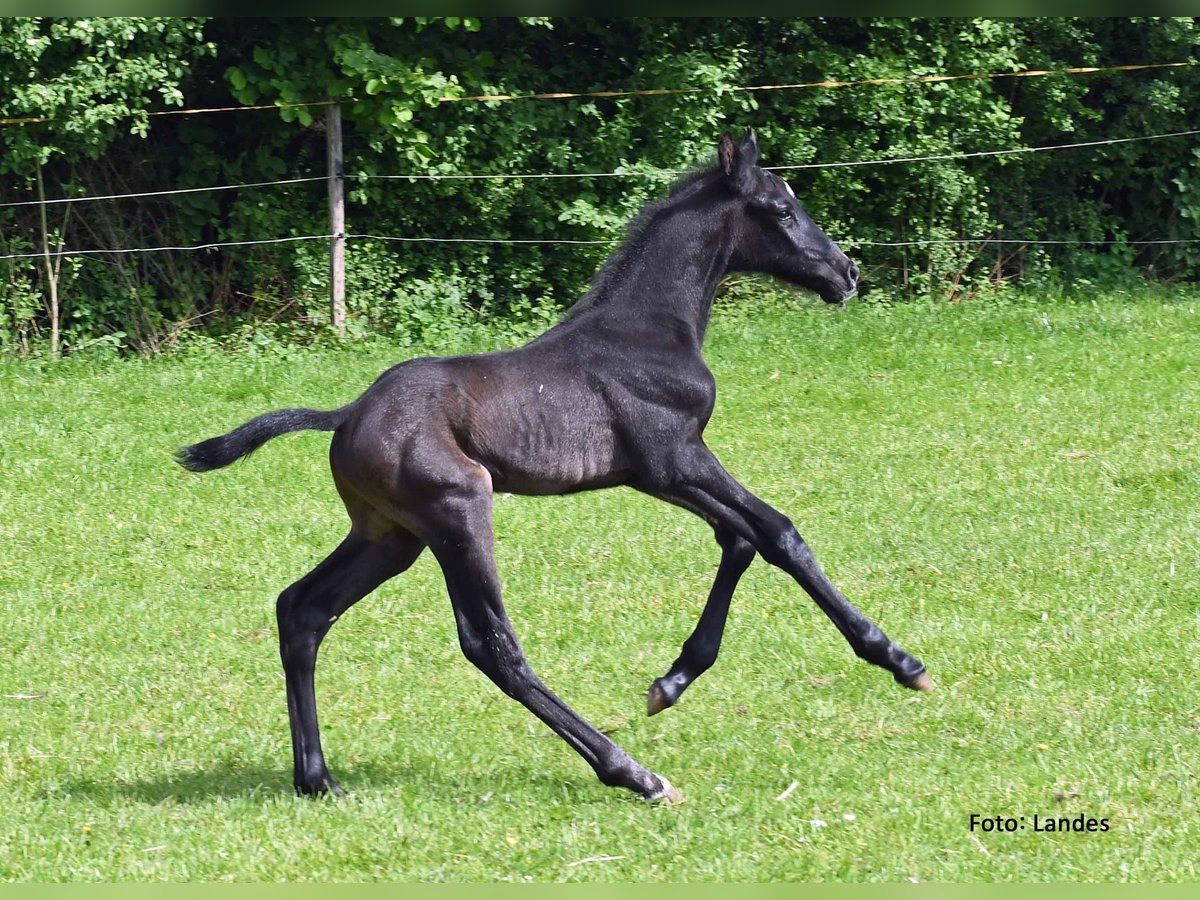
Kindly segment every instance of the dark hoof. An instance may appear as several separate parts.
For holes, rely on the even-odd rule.
[[[325,777],[304,782],[296,781],[295,790],[298,795],[314,797],[329,796],[342,797],[347,793],[330,775]]]
[[[659,681],[655,681],[651,686],[648,692],[647,699],[647,715],[651,717],[673,705],[674,701],[668,698],[667,694],[660,685]]]
[[[911,680],[903,685],[911,689],[923,692],[932,692],[934,688],[934,684],[927,672],[923,671]]]

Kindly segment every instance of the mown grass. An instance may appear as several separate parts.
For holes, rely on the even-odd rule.
[[[832,626],[790,580],[757,561],[739,587],[720,663],[670,711],[647,720],[643,691],[670,663],[697,616],[718,559],[708,528],[685,513],[624,490],[550,499],[498,498],[498,553],[509,608],[533,663],[566,700],[686,793],[684,806],[658,809],[596,783],[583,761],[461,659],[441,578],[429,556],[345,615],[323,648],[317,684],[330,763],[351,795],[334,803],[290,796],[290,751],[273,624],[274,597],[340,540],[345,522],[326,470],[326,434],[283,437],[235,468],[197,478],[173,466],[170,451],[273,407],[342,404],[397,358],[387,347],[50,366],[0,362],[0,590],[6,613],[0,656],[0,875],[6,879],[857,880],[1180,880],[1196,878],[1200,518],[1200,295],[1189,295],[835,310],[787,301],[717,314],[707,352],[722,392],[708,439],[736,476],[794,519],[842,590],[927,663],[939,690],[918,697],[854,658]],[[971,833],[969,814],[1107,817],[1106,834]]]

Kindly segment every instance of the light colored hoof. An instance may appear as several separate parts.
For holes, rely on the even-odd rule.
[[[930,692],[934,690],[934,684],[927,672],[923,672],[910,682],[905,685],[905,686],[917,691]]]
[[[647,715],[651,717],[668,708],[670,705],[664,692],[656,681],[649,689],[647,697]]]
[[[662,783],[662,788],[656,793],[646,797],[647,802],[657,805],[668,806],[674,806],[684,803],[684,798],[682,793],[669,782],[665,777],[658,775],[658,777]]]

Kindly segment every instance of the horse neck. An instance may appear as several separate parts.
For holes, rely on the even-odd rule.
[[[612,270],[589,304],[610,328],[623,334],[656,335],[683,339],[699,348],[706,332],[716,289],[728,266],[732,250],[732,237],[724,211],[685,197],[667,204],[634,236],[610,263]]]

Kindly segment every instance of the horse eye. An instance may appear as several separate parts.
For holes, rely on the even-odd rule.
[[[785,207],[777,209],[775,214],[778,220],[782,222],[790,221],[793,217],[792,211]]]

